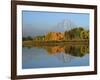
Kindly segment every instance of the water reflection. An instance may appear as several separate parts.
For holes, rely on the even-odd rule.
[[[24,69],[29,68],[39,68],[54,67],[62,67],[67,66],[65,67],[70,66],[85,66],[89,65],[89,48],[88,44],[77,44],[79,45],[75,44],[58,44],[54,45],[56,44],[49,45],[34,44],[32,45],[24,45],[23,48],[23,67]]]
[[[33,45],[33,46],[38,48],[42,48],[46,50],[48,54],[52,55],[59,54],[62,52],[66,54],[70,54],[69,55],[81,57],[88,53],[89,53],[89,48],[88,44],[83,45],[85,44],[73,45],[61,45],[57,44],[59,45]]]

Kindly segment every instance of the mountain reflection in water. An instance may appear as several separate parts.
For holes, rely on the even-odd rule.
[[[85,66],[85,65],[87,66],[87,65],[89,65],[89,61],[88,60],[89,60],[89,55],[86,54],[89,54],[89,47],[88,44],[78,44],[78,45],[75,44],[75,45],[72,44],[72,45],[63,44],[62,46],[61,44],[57,44],[57,45],[39,45],[39,44],[33,44],[33,45],[29,45],[29,46],[23,46],[23,68],[42,68],[42,67],[59,67],[62,66],[63,68],[64,66],[71,66],[72,64],[73,66],[75,65],[78,66],[79,65],[79,66]],[[46,60],[45,61],[43,57],[45,57],[45,55],[48,55],[49,56],[49,59],[53,60],[53,58],[50,58],[50,56],[53,57],[53,56],[56,57],[57,59],[61,61],[57,61],[59,64],[53,64],[53,63],[56,63],[56,61],[53,61],[53,62],[51,61],[52,63],[51,65],[48,64],[48,65],[43,65],[42,63],[44,63],[45,62],[46,63]],[[28,63],[26,64],[27,61],[29,60],[27,58],[28,58],[28,56],[26,58],[24,58],[25,56],[30,54],[30,59],[32,56],[34,57],[33,62],[38,64],[34,64],[32,62],[31,67],[29,67],[29,64]],[[42,57],[40,60],[42,60],[39,62],[39,61],[35,61],[35,58],[37,57],[38,54],[38,57],[41,55]],[[30,52],[27,52],[27,54],[25,55],[24,52],[26,53],[27,50],[30,50]],[[26,51],[24,51],[25,48],[27,48],[27,50]],[[71,60],[73,60],[73,63],[71,63]],[[81,61],[85,61],[85,62],[83,62],[83,65]],[[35,51],[36,49],[39,49],[37,51]],[[41,50],[42,49],[42,51],[39,52],[39,50]],[[33,54],[32,53],[30,54],[30,52],[32,52],[33,51]],[[31,51],[31,49],[34,49],[34,50]],[[47,63],[50,62],[50,61],[47,60],[48,61]],[[79,61],[80,63],[77,62]],[[86,62],[85,60],[87,60]],[[64,63],[66,63],[66,65]],[[46,53],[46,54],[43,54]],[[31,60],[29,61],[30,62]],[[27,60],[25,61],[25,60]],[[62,62],[60,63],[60,62]],[[35,49],[34,49],[35,48]],[[44,56],[43,55],[44,55]],[[85,57],[84,57],[85,56]],[[46,58],[47,59],[47,58]],[[86,58],[86,59],[85,59]],[[75,59],[75,60],[74,59]],[[78,60],[79,59],[79,60]],[[78,61],[77,61],[78,60]],[[34,61],[35,61],[35,62]],[[41,62],[41,63],[40,62]],[[67,64],[68,63],[68,64]],[[70,63],[70,64],[69,63]],[[40,65],[39,65],[40,64]],[[69,65],[68,65],[69,64]],[[28,65],[28,66],[27,66]],[[33,65],[33,66],[32,65]],[[36,66],[37,65],[37,66]]]

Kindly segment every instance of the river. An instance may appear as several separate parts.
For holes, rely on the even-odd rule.
[[[89,66],[89,46],[87,45],[82,44],[80,45],[47,45],[49,46],[45,45],[43,46],[39,45],[27,46],[22,48],[22,69],[26,69],[39,68],[48,68],[63,67],[70,67],[85,66]]]

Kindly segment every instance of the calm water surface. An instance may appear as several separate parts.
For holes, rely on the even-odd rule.
[[[89,66],[89,49],[88,45],[54,45],[50,46],[52,45],[47,46],[33,45],[35,46],[31,46],[23,47],[22,52],[22,67],[23,69],[38,68],[44,68],[59,67],[71,67],[75,66],[73,67],[78,66]]]

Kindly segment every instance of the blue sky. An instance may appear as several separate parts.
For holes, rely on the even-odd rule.
[[[78,13],[69,13],[65,12],[67,13],[55,12],[57,13],[53,12],[45,12],[41,11],[43,12],[36,11],[38,12],[34,11],[22,11],[22,19],[23,23],[22,21],[23,27],[23,36],[34,36],[46,33],[47,32],[50,30],[59,29],[60,32],[61,28],[62,28],[64,27],[58,28],[57,29],[57,24],[61,23],[62,21],[67,19],[72,21],[75,25],[85,27],[83,28],[88,28],[89,26],[89,14],[87,13],[88,14],[84,13],[86,14]]]

